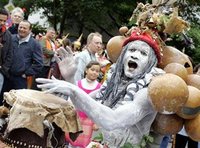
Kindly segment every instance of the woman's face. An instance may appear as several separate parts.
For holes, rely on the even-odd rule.
[[[56,41],[55,39],[55,44],[57,48],[58,48],[62,46],[62,42],[61,39],[57,39]]]
[[[147,64],[149,59],[149,55],[151,48],[148,44],[142,41],[136,40],[138,41],[133,41],[128,44],[128,48],[124,56],[123,62],[124,66],[124,72],[126,76],[130,78],[134,78],[135,76],[139,74],[143,71]]]
[[[96,80],[98,78],[100,71],[100,65],[92,65],[91,67],[86,70],[86,78],[92,81]]]
[[[15,12],[15,13],[11,15],[11,18],[14,24],[19,24],[23,19],[23,17],[21,13],[19,12]]]

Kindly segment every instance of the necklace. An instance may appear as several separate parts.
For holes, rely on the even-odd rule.
[[[92,54],[89,50],[88,48],[87,51],[90,57],[90,61],[95,61],[97,60],[93,58]]]
[[[86,81],[89,83],[95,82],[91,80],[87,78],[86,78]]]

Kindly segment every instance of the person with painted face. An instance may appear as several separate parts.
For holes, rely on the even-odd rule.
[[[8,17],[8,12],[6,10],[2,9],[0,9],[0,94],[3,86],[4,78],[7,77],[8,79],[9,75],[9,70],[11,66],[13,57],[13,55],[12,40],[10,32],[6,29],[5,23]],[[0,104],[2,104],[2,96],[1,94]]]
[[[148,89],[147,87],[153,77],[164,73],[163,70],[156,68],[157,63],[160,62],[161,57],[159,45],[149,34],[138,29],[134,31],[128,39],[124,43],[122,51],[114,67],[112,65],[111,73],[99,91],[96,95],[88,95],[73,84],[63,81],[57,80],[37,79],[38,82],[43,84],[37,86],[41,88],[48,89],[47,92],[57,92],[69,95],[74,105],[82,111],[83,111],[97,124],[102,128],[104,143],[111,148],[121,147],[128,143],[130,144],[139,146],[144,138],[149,135],[151,125],[157,113],[154,109],[148,95]],[[90,97],[93,96],[97,100],[102,100],[101,104]]]

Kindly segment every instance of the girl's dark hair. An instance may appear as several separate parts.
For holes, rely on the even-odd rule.
[[[97,61],[90,61],[86,66],[84,73],[84,78],[86,75],[86,70],[90,68],[94,65],[99,65],[100,67],[100,63]]]

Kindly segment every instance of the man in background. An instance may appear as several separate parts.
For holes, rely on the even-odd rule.
[[[4,79],[9,77],[9,70],[11,66],[13,57],[13,53],[12,44],[11,36],[10,32],[6,29],[5,23],[8,18],[8,12],[6,10],[2,9],[0,9],[0,90],[1,96],[0,101],[0,105],[2,105],[2,103],[3,97],[2,99],[3,94],[1,92],[3,86],[4,80]]]
[[[46,35],[41,38],[40,43],[42,47],[43,54],[44,66],[39,76],[40,77],[44,78],[48,78],[48,75],[51,67],[52,61],[53,56],[54,58],[55,48],[54,40],[55,38],[55,29],[51,27],[47,29]]]
[[[11,25],[8,29],[11,33],[12,34],[17,34],[18,32],[18,28],[19,24],[24,18],[24,13],[22,9],[18,7],[17,7],[13,9],[11,13],[12,27]]]
[[[75,58],[76,56],[77,66],[77,70],[75,74],[75,82],[84,78],[84,71],[86,67],[87,64],[91,61],[97,61],[95,54],[100,50],[102,49],[102,35],[100,33],[96,32],[94,33],[90,33],[87,38],[87,45],[85,46],[85,50],[84,50],[81,52],[77,54],[76,54]]]
[[[18,30],[18,34],[12,36],[13,49],[14,53],[13,58],[13,63],[10,71],[10,75],[9,79],[6,79],[4,87],[4,91],[9,91],[12,89],[26,89],[27,87],[27,77],[30,76],[34,76],[39,74],[37,73],[40,73],[43,66],[43,62],[41,46],[40,46],[39,42],[34,39],[31,34],[32,29],[32,25],[29,21],[25,20],[22,20],[19,24]]]

